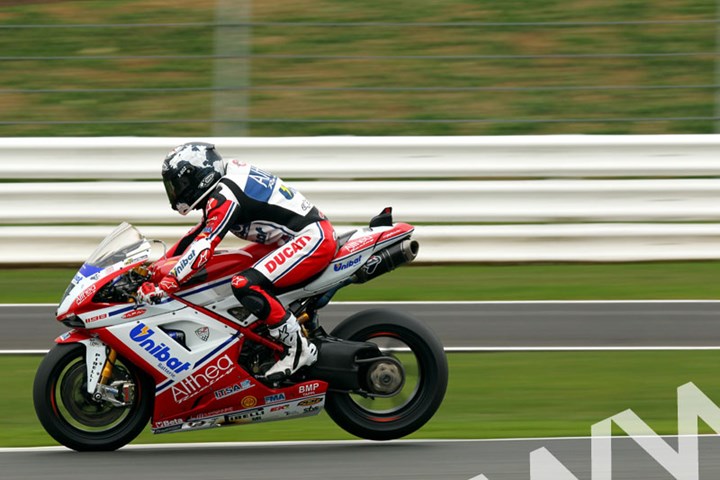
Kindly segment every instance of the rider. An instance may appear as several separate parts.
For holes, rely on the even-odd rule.
[[[230,232],[243,239],[276,247],[252,266],[232,277],[232,292],[242,305],[267,325],[271,336],[287,346],[286,353],[264,374],[270,381],[279,380],[316,361],[318,349],[301,334],[297,319],[279,301],[272,291],[305,281],[326,268],[336,253],[336,236],[331,224],[321,212],[296,190],[285,185],[281,179],[252,165],[236,160],[224,161],[211,143],[192,142],[178,146],[167,155],[162,166],[162,177],[171,206],[183,216],[193,209],[203,209],[203,220],[167,251],[166,257],[181,255],[174,268],[157,285],[146,281],[138,291],[138,300],[148,303],[156,302],[177,290],[205,265],[224,236]]]

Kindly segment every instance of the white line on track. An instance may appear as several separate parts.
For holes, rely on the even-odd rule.
[[[374,305],[378,304],[391,305],[505,305],[516,304],[520,305],[569,304],[643,304],[648,303],[661,304],[720,303],[720,300],[574,300],[570,301],[558,300],[549,300],[535,301],[529,300],[527,301],[363,301],[333,302],[334,305]],[[720,350],[720,346],[491,346],[485,347],[446,347],[445,351],[449,353],[496,352],[556,352],[571,351],[677,351],[700,350]],[[0,350],[0,355],[37,355],[46,354],[48,350]],[[44,307],[53,307],[57,305],[49,303],[23,304],[0,304],[0,308],[11,308],[39,306]]]
[[[720,350],[720,346],[491,346],[486,347],[445,347],[444,352],[449,353],[514,352],[588,352],[597,351],[601,352],[620,351],[705,351]],[[0,350],[0,355],[45,355],[49,350]],[[405,352],[410,351],[410,348],[397,348],[392,351]]]
[[[385,301],[381,300],[373,301],[345,301],[331,302],[331,305],[372,305],[376,304],[393,305],[410,305],[414,304],[421,305],[484,305],[531,304],[556,304],[560,303],[565,304],[640,304],[647,303],[670,304],[701,303],[720,303],[720,300],[695,299],[697,300],[530,300],[508,301],[501,300],[497,301]],[[0,308],[11,307],[57,307],[56,303],[29,303],[25,304],[17,303],[8,303],[6,304],[0,304]]]
[[[194,449],[250,448],[261,447],[323,446],[369,445],[392,444],[470,443],[517,442],[543,442],[579,440],[590,441],[593,437],[583,436],[567,436],[565,437],[547,437],[479,439],[405,439],[379,442],[367,440],[319,440],[297,441],[257,442],[221,442],[187,443],[141,444],[124,446],[122,450],[142,451],[163,450]],[[0,448],[0,454],[7,453],[40,452],[45,451],[70,451],[64,446],[44,446],[42,447],[8,447]],[[696,437],[711,437],[720,438],[719,434],[701,434]],[[678,435],[661,435],[662,438],[678,438]],[[630,437],[617,436],[612,438],[617,440],[622,439],[634,439]],[[655,438],[653,435],[646,438]]]

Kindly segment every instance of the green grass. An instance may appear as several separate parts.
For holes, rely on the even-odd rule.
[[[591,425],[628,408],[632,409],[660,434],[676,434],[676,388],[691,381],[713,400],[720,403],[720,386],[717,381],[717,363],[720,353],[711,351],[676,351],[671,352],[604,352],[449,354],[450,382],[445,401],[433,419],[411,438],[487,438],[589,435]],[[40,357],[0,356],[0,390],[3,394],[0,398],[0,447],[49,445],[54,443],[36,420],[32,406],[31,391],[34,373],[40,361]],[[154,436],[146,430],[135,443],[176,442],[341,439],[350,438],[323,413],[317,418],[244,426],[208,431]]]
[[[331,135],[451,135],[597,133],[710,133],[714,127],[713,121],[603,123],[603,118],[713,116],[715,89],[496,92],[492,91],[427,92],[311,90],[307,87],[355,88],[360,87],[438,87],[634,85],[710,85],[715,83],[715,59],[713,55],[687,57],[512,59],[330,59],[254,58],[248,63],[231,60],[174,60],[152,59],[98,60],[85,58],[56,61],[3,61],[0,89],[213,87],[215,67],[234,68],[240,73],[222,81],[228,87],[280,87],[275,90],[232,91],[221,95],[230,105],[248,103],[248,117],[255,121],[271,119],[495,119],[598,118],[597,123],[518,124],[506,123],[438,124],[251,123],[248,129],[252,136]],[[567,26],[543,27],[517,26],[434,27],[360,26],[335,27],[262,25],[250,30],[251,45],[229,42],[233,49],[258,55],[497,55],[707,52],[716,50],[716,24]],[[715,4],[706,0],[657,0],[653,2],[534,0],[422,0],[349,2],[345,0],[275,0],[271,2],[252,2],[252,18],[222,18],[228,22],[551,22],[692,20],[716,18]],[[247,116],[242,106],[230,114],[213,111],[212,92],[118,93],[2,93],[0,121],[61,120],[137,120],[239,118]],[[212,27],[185,27],[139,28],[19,29],[0,37],[0,48],[5,56],[180,55],[209,55],[216,52]],[[154,23],[214,22],[215,0],[69,0],[61,2],[25,2],[5,1],[0,7],[0,24]],[[104,125],[91,123],[82,125],[8,125],[0,127],[1,136],[90,135],[197,136],[210,134],[214,127],[209,123]],[[286,90],[288,86],[306,90]]]
[[[482,265],[432,266],[410,266],[404,267],[362,285],[352,285],[340,291],[334,299],[340,301],[380,300],[550,300],[665,299],[720,299],[718,280],[720,261],[709,262],[661,262],[617,264]],[[5,269],[0,271],[0,303],[57,302],[74,274],[75,269]]]

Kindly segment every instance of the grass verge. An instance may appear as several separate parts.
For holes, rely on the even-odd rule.
[[[434,266],[412,266],[401,268],[366,284],[348,287],[340,291],[334,299],[341,301],[386,300],[591,300],[618,299],[720,299],[717,281],[720,270],[720,262],[670,262],[615,264],[482,265]],[[57,302],[74,274],[75,269],[5,269],[0,272],[0,303],[14,303]]]
[[[720,353],[712,351],[658,351],[654,352],[608,352],[449,354],[450,382],[445,401],[436,416],[412,438],[486,438],[589,435],[591,425],[628,408],[632,409],[660,434],[675,434],[677,420],[676,387],[691,381],[712,399],[720,399],[720,387],[716,380],[716,366]],[[32,381],[41,357],[0,356],[0,391],[4,392],[0,399],[0,447],[50,445],[54,443],[41,427],[34,414],[31,397]],[[143,432],[135,443],[341,439],[350,438],[323,413],[318,417],[287,422],[275,422],[209,431],[162,435]],[[709,428],[702,423],[701,431],[709,433]]]
[[[83,0],[39,1],[5,0],[0,3],[0,22],[6,25],[86,24],[86,28],[17,28],[0,37],[3,60],[1,121],[18,123],[0,127],[3,136],[180,136],[233,135],[274,136],[359,135],[498,135],[580,133],[607,134],[710,133],[714,132],[716,24],[681,22],[715,19],[716,3],[705,0],[608,1],[520,0],[414,0],[349,2],[345,0],[280,0],[252,3],[251,13],[240,7],[216,10],[223,3],[209,0]],[[191,22],[199,25],[102,28],[92,24],[173,24]],[[254,27],[213,29],[202,24],[216,21],[226,24],[256,22]],[[349,24],[340,28],[306,24],[336,22]],[[70,121],[62,124],[31,124],[45,121]],[[212,121],[223,121],[222,135]],[[550,25],[531,26],[526,23],[556,22]],[[603,25],[589,25],[583,22],[608,22]],[[650,117],[656,121],[630,121]],[[479,22],[474,26],[452,24]],[[64,57],[50,62],[43,58]],[[213,60],[209,55],[227,55]]]

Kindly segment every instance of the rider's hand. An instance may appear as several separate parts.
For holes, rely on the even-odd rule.
[[[151,282],[144,282],[138,290],[136,296],[136,300],[140,303],[144,303],[153,304],[158,303],[166,296],[166,292],[158,286]]]

